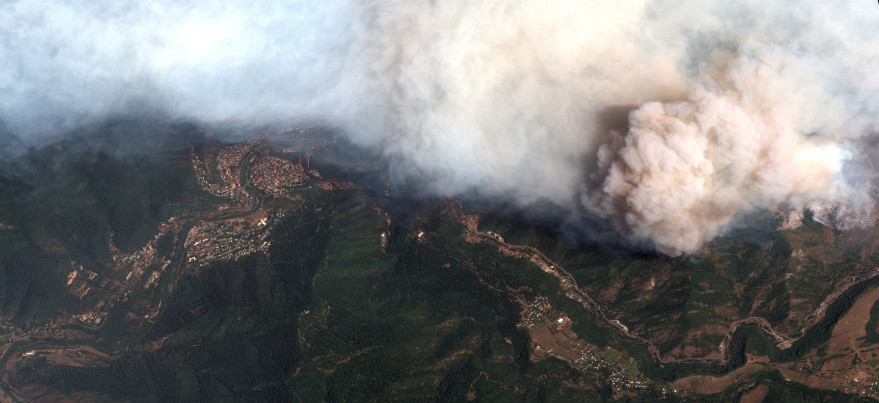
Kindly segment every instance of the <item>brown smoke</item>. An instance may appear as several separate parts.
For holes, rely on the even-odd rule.
[[[449,196],[472,195],[529,209],[549,203],[558,217],[601,223],[625,243],[649,245],[666,254],[687,253],[739,223],[739,218],[763,211],[828,211],[816,217],[842,227],[868,224],[873,202],[861,184],[872,176],[859,161],[859,147],[876,132],[879,108],[879,6],[871,2],[661,1],[574,2],[563,0],[480,1],[448,0],[439,2],[348,0],[186,2],[56,2],[25,0],[0,5],[0,123],[32,144],[47,134],[113,115],[137,113],[145,106],[172,117],[214,124],[262,125],[290,121],[329,121],[344,128],[351,141],[383,154],[391,163],[394,177],[417,184],[423,194]],[[608,109],[633,104],[628,124],[607,122]]]

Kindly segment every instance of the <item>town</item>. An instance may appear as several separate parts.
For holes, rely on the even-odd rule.
[[[70,262],[66,285],[69,293],[93,307],[74,316],[73,321],[93,329],[99,328],[115,305],[161,284],[166,273],[196,272],[214,263],[238,259],[256,253],[268,253],[271,242],[268,238],[274,225],[285,216],[286,212],[298,205],[291,193],[305,185],[310,179],[322,180],[318,171],[303,166],[301,159],[296,163],[273,155],[263,135],[242,144],[229,145],[220,149],[214,158],[191,151],[191,162],[197,182],[204,191],[227,202],[219,205],[215,211],[170,218],[158,226],[156,234],[138,250],[124,254],[113,242],[114,234],[109,232],[107,246],[112,254],[112,260],[103,267],[88,267],[75,261]],[[131,319],[150,320],[160,313],[161,302],[146,298],[138,299],[137,311],[143,315],[129,315]],[[287,200],[287,203],[273,203],[271,208],[265,206],[264,198]],[[169,237],[172,251],[158,252],[160,242],[168,242]],[[336,188],[335,182],[317,182],[317,186],[329,190]]]

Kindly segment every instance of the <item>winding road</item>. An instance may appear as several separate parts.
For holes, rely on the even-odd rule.
[[[724,358],[697,358],[678,360],[666,360],[662,359],[657,346],[645,338],[632,334],[620,323],[610,317],[604,309],[579,287],[574,277],[560,265],[550,259],[538,249],[527,245],[518,245],[507,242],[499,234],[488,231],[478,231],[478,219],[464,214],[459,202],[451,202],[451,210],[456,219],[464,225],[468,235],[477,237],[485,241],[492,242],[506,249],[530,256],[530,260],[542,270],[557,278],[561,287],[569,298],[578,302],[586,309],[594,313],[606,326],[617,330],[622,336],[633,340],[646,346],[651,353],[653,360],[661,367],[666,364],[695,362],[723,366],[730,364],[732,358],[729,347],[738,329],[745,324],[757,325],[775,341],[780,350],[787,350],[818,326],[824,327],[834,324],[838,318],[832,318],[833,323],[827,324],[827,308],[839,303],[841,297],[845,296],[852,301],[843,311],[847,311],[856,299],[851,295],[845,295],[851,290],[856,290],[859,295],[879,282],[879,268],[866,278],[848,284],[827,297],[809,317],[805,325],[796,333],[802,336],[792,338],[775,330],[766,319],[759,317],[750,317],[732,322],[719,348]]]
[[[75,339],[24,336],[20,339],[5,345],[0,360],[0,366],[3,370],[3,374],[0,378],[0,402],[25,402],[30,401],[11,385],[9,378],[10,371],[6,370],[13,361],[27,351],[40,351],[50,349],[56,350],[74,347],[88,347],[105,354],[112,359],[127,351],[128,347],[110,349],[98,340],[96,334],[107,321],[104,321],[99,327],[91,327],[78,323],[70,323],[59,326],[58,330],[71,329],[86,333],[89,337]],[[252,148],[242,159],[239,169],[238,176],[242,190],[248,193],[255,202],[250,206],[241,206],[221,212],[197,213],[176,218],[183,224],[178,233],[183,235],[172,248],[170,254],[171,265],[165,275],[170,275],[171,279],[161,291],[158,306],[167,305],[161,302],[168,300],[176,288],[186,262],[186,251],[185,244],[191,229],[200,222],[216,222],[236,219],[249,216],[257,212],[264,204],[264,197],[247,182],[248,170],[258,155]],[[121,299],[123,294],[132,291],[135,287],[123,287],[105,298],[105,305]],[[152,324],[140,325],[136,334],[127,335],[129,337],[141,337],[148,332]],[[29,334],[20,330],[19,334]],[[153,317],[159,314],[160,310]]]

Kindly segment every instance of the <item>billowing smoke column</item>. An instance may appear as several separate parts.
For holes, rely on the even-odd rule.
[[[674,255],[696,251],[703,243],[737,225],[738,218],[768,210],[795,212],[811,207],[821,219],[842,226],[870,224],[873,203],[863,182],[872,173],[850,172],[865,155],[859,145],[875,134],[879,113],[879,9],[875,2],[655,1],[576,2],[557,0],[482,1],[306,0],[296,2],[242,1],[208,2],[32,1],[0,3],[0,120],[8,130],[33,143],[76,126],[111,116],[157,111],[171,117],[213,124],[260,125],[293,121],[324,121],[342,126],[354,142],[382,153],[391,161],[395,180],[416,183],[423,194],[475,196],[513,203],[519,207],[554,206],[551,214],[568,221],[597,223],[603,228],[581,228],[581,233],[614,233],[614,241]],[[627,110],[628,122],[620,125],[612,116]]]
[[[828,78],[813,70],[813,59],[781,54],[778,47],[745,43],[716,77],[701,77],[702,82],[692,87],[684,100],[663,103],[650,101],[630,113],[628,133],[615,135],[610,143],[602,145],[598,153],[600,185],[583,191],[582,202],[587,210],[612,222],[615,229],[630,238],[651,240],[659,251],[674,253],[693,251],[726,228],[737,215],[769,209],[800,210],[809,206],[823,219],[844,226],[867,224],[873,206],[863,199],[865,189],[853,189],[843,177],[842,166],[857,150],[851,139],[869,131],[869,126],[849,120],[857,114],[841,115],[835,108],[858,107],[862,105],[839,105],[841,100],[827,94],[820,84]],[[824,217],[827,210],[835,210],[832,217]],[[873,101],[863,97],[865,105]]]

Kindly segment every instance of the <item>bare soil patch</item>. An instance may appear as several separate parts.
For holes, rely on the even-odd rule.
[[[680,378],[672,384],[674,388],[700,394],[713,394],[718,393],[735,384],[746,377],[762,370],[766,367],[761,363],[748,363],[726,375],[718,377],[703,375],[697,375]]]
[[[741,396],[740,403],[759,403],[763,402],[769,391],[768,386],[764,385],[759,385],[752,390]]]
[[[875,287],[862,294],[856,301],[846,315],[841,318],[833,329],[830,340],[828,342],[828,352],[833,351],[841,351],[847,349],[854,350],[859,347],[857,339],[866,337],[866,333],[865,326],[869,319],[870,315],[870,311],[875,302],[879,299],[879,287]]]
[[[573,341],[568,335],[563,332],[555,332],[548,326],[537,326],[529,330],[529,335],[534,344],[532,351],[531,360],[535,362],[539,361],[549,356],[555,356],[572,362],[579,358],[580,352],[572,348]]]

